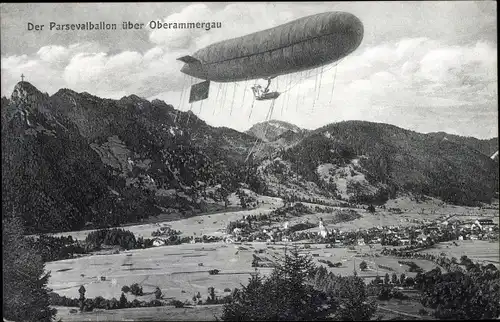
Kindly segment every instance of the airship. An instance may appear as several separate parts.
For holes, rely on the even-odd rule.
[[[210,45],[197,51],[191,55],[187,55],[177,59],[185,63],[180,72],[205,81],[191,86],[190,103],[208,98],[210,81],[224,83],[260,79],[268,80],[268,87],[259,93],[254,90],[257,99],[275,99],[280,93],[268,92],[271,80],[276,77],[316,68],[333,63],[347,56],[358,48],[363,39],[364,29],[362,22],[353,14],[346,12],[326,12],[300,18],[278,26],[236,38],[224,40]]]

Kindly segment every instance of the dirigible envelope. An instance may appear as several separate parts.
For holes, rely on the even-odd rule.
[[[362,22],[354,15],[344,12],[328,12],[301,18],[279,26],[240,37],[215,43],[197,51],[191,56],[185,56],[179,59],[185,63],[181,71],[186,74],[194,77],[210,81],[223,82],[234,82],[238,81],[273,77],[302,71],[318,67],[335,62],[353,52],[361,43],[364,31]]]

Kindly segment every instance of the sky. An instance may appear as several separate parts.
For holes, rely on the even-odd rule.
[[[191,110],[210,125],[231,127],[241,132],[266,119],[283,120],[308,129],[314,129],[330,123],[348,120],[361,120],[386,123],[423,133],[442,131],[452,134],[488,138],[498,136],[497,18],[495,1],[348,2],[307,2],[191,3],[187,2],[165,3],[20,3],[0,4],[1,66],[1,95],[9,97],[21,74],[42,92],[53,94],[63,87],[80,92],[87,92],[100,97],[117,99],[134,94],[149,100],[160,99],[184,111]],[[358,49],[337,63],[300,74],[284,75],[274,79],[270,89],[284,92],[275,102],[270,114],[272,101],[254,101],[250,86],[262,80],[223,84],[211,82],[209,99],[192,104],[188,104],[189,86],[200,81],[180,73],[183,63],[176,59],[218,41],[237,37],[276,26],[305,16],[328,11],[345,11],[356,15],[364,24],[364,38]],[[50,21],[63,24],[69,23],[104,22],[118,24],[118,30],[100,31],[49,31]],[[148,25],[150,21],[175,22],[222,22],[222,28],[209,30],[151,29]],[[145,24],[143,30],[122,30],[120,24],[125,21]],[[46,25],[42,31],[27,30],[28,22]]]

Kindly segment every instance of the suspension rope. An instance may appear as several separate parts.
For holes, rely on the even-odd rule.
[[[183,79],[183,85],[180,97],[180,100],[178,108],[175,116],[174,123],[176,123],[182,106],[184,95],[186,90],[185,86],[186,84],[187,76],[188,75],[184,74]]]
[[[331,104],[334,92],[336,78],[337,72],[337,64],[335,67],[334,78],[332,88],[330,99],[329,103]]]
[[[236,91],[236,86],[237,85],[233,86],[233,95],[231,104],[230,113],[230,117],[232,114],[234,104],[234,102]]]
[[[213,115],[215,115],[215,111],[217,106],[217,102],[219,97],[222,85],[220,84],[219,84],[216,97],[215,102],[215,106],[213,108]]]
[[[273,99],[265,119],[266,122],[269,121],[272,115],[272,113],[274,109],[275,99]],[[245,160],[245,164],[257,145],[259,138],[257,138],[247,156]],[[264,138],[267,133],[268,127],[269,127],[269,123],[266,123],[266,125],[264,131]]]
[[[334,64],[324,71],[320,70],[321,71],[315,74],[299,78],[299,80],[298,81],[294,83],[294,85],[282,92],[282,94],[290,90],[296,86],[302,81],[306,79],[308,79],[321,73],[324,72],[328,71],[334,67],[338,65],[338,62],[339,64],[341,60],[340,60]]]

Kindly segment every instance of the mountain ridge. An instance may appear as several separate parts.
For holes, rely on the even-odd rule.
[[[32,231],[78,230],[90,222],[97,226],[106,226],[135,221],[167,211],[189,215],[205,211],[208,206],[219,203],[242,184],[261,194],[278,194],[288,191],[291,195],[300,190],[307,194],[312,192],[335,199],[364,203],[383,202],[400,191],[439,197],[449,202],[470,204],[489,201],[498,185],[498,171],[493,168],[498,164],[485,154],[498,147],[498,138],[487,141],[437,133],[426,134],[400,128],[394,125],[361,121],[347,121],[330,124],[314,130],[306,130],[286,122],[275,120],[259,123],[244,133],[227,127],[212,127],[191,112],[182,112],[161,100],[148,101],[135,95],[124,96],[118,100],[104,99],[85,92],[78,93],[70,89],[61,89],[50,96],[27,82],[19,82],[10,98],[2,97],[2,150],[3,209],[5,213],[21,216]],[[264,133],[267,126],[272,132]]]

